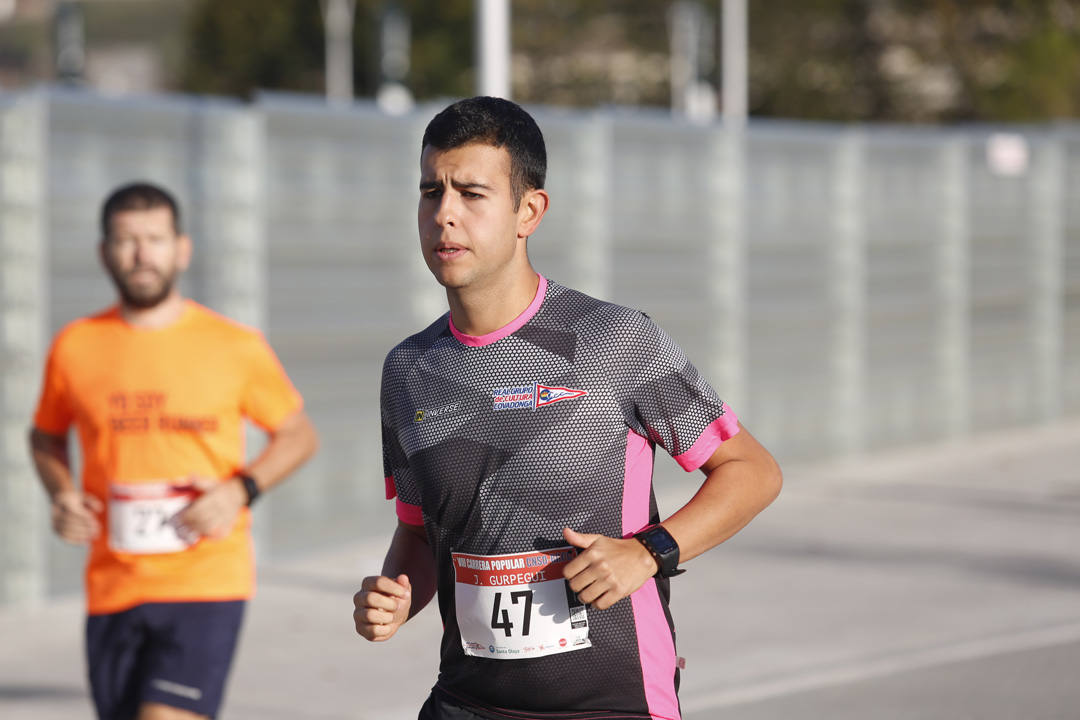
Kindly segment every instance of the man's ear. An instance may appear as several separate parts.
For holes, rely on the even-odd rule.
[[[518,222],[517,233],[518,237],[526,238],[532,235],[540,223],[550,204],[550,197],[544,189],[533,189],[526,192],[522,197],[518,212]]]
[[[181,271],[187,270],[190,264],[193,249],[190,237],[186,234],[181,233],[177,238],[178,247],[177,248],[177,265]]]

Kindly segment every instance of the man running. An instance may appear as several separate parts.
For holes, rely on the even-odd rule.
[[[419,715],[422,720],[490,718],[679,718],[677,659],[668,604],[669,578],[682,572],[679,565],[734,535],[777,496],[782,476],[773,458],[745,429],[669,337],[640,312],[588,297],[538,275],[528,259],[527,242],[548,209],[545,144],[533,118],[510,101],[481,97],[456,102],[430,121],[422,141],[418,223],[421,249],[430,271],[446,289],[450,312],[391,350],[384,365],[381,400],[387,498],[396,498],[398,525],[379,576],[366,577],[354,599],[355,630],[369,641],[386,641],[437,592],[444,628],[439,679]],[[688,470],[701,469],[706,478],[693,499],[661,523],[652,488],[653,450],[658,443]]]
[[[33,461],[51,503],[53,528],[66,542],[88,544],[86,649],[91,690],[98,717],[111,720],[189,720],[214,717],[220,705],[245,606],[255,587],[249,506],[261,494],[282,480],[315,452],[318,437],[302,408],[302,401],[262,335],[182,297],[175,283],[191,259],[192,243],[181,231],[178,205],[167,191],[144,182],[118,188],[103,204],[100,257],[120,296],[115,306],[67,325],[55,338],[47,362],[42,393],[30,437]],[[252,463],[244,465],[243,420],[248,417],[268,433],[268,444]],[[82,472],[80,484],[72,479],[67,433],[73,424],[80,440]]]

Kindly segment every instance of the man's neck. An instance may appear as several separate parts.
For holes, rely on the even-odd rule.
[[[120,307],[121,315],[129,325],[144,329],[159,329],[170,326],[180,318],[185,308],[185,300],[178,292],[174,291],[161,302],[153,307],[147,308],[132,307],[121,302]]]
[[[536,295],[539,284],[539,276],[529,265],[524,270],[505,282],[481,288],[447,289],[447,296],[451,311],[453,325],[461,333],[473,336],[481,336],[497,331],[510,323],[529,307]]]

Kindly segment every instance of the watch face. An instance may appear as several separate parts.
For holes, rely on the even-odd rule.
[[[670,534],[664,528],[660,527],[649,531],[646,536],[649,542],[657,553],[664,555],[673,552],[679,547]]]

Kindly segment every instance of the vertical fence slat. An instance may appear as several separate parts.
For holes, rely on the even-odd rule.
[[[610,220],[611,156],[612,137],[610,120],[606,115],[599,114],[585,120],[575,134],[577,155],[580,160],[578,186],[583,196],[581,206],[583,210],[577,219],[577,228],[580,234],[576,242],[571,243],[572,267],[576,268],[574,279],[576,289],[598,298],[609,298],[612,290],[612,233]]]
[[[17,98],[11,107],[0,109],[0,318],[0,366],[3,370],[0,391],[0,540],[0,603],[29,607],[41,602],[47,590],[46,575],[47,510],[44,496],[36,480],[27,449],[27,432],[39,385],[44,354],[47,300],[45,183],[47,146],[45,135],[47,106],[43,95],[35,93]]]
[[[1033,355],[1034,386],[1036,395],[1036,417],[1044,421],[1060,417],[1064,406],[1063,389],[1064,231],[1065,225],[1064,190],[1065,170],[1064,143],[1056,133],[1052,133],[1036,145],[1034,166],[1030,184],[1030,234],[1033,259],[1031,266],[1030,326]]]
[[[830,247],[832,280],[829,286],[833,320],[832,357],[834,421],[829,423],[832,450],[840,454],[855,453],[863,448],[866,423],[863,419],[865,370],[866,274],[862,192],[863,183],[864,141],[862,130],[848,130],[840,139],[835,148],[835,184],[834,229]]]
[[[702,218],[705,260],[710,270],[711,280],[707,285],[708,322],[712,325],[709,356],[696,361],[712,368],[710,373],[722,398],[738,411],[745,406],[747,373],[746,295],[747,231],[746,182],[747,132],[744,126],[733,122],[710,134],[711,141],[706,153],[706,163],[712,170],[708,175],[709,195],[716,200],[705,203]]]
[[[941,190],[943,201],[942,224],[942,240],[937,246],[937,284],[940,309],[936,341],[939,361],[938,373],[942,396],[943,432],[949,436],[959,436],[969,431],[971,420],[970,376],[971,321],[970,314],[970,290],[969,155],[969,141],[960,135],[953,135],[943,145],[941,151]]]

